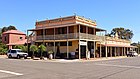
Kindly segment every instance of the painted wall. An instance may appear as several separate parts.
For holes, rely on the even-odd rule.
[[[26,36],[25,35],[17,34],[3,34],[2,37],[2,41],[4,44],[13,43],[17,42],[21,40],[24,40]],[[22,37],[22,39],[19,38]],[[6,41],[5,39],[6,36]]]
[[[2,37],[2,43],[7,44],[9,43],[9,34],[3,34]]]
[[[72,46],[69,46],[69,52],[76,52],[76,49],[78,49],[78,41],[72,41]],[[60,53],[66,53],[67,51],[67,46],[60,46]],[[54,50],[54,47],[52,46],[49,47],[48,45],[47,50],[49,51],[50,50]],[[57,45],[55,48],[56,52],[57,50]]]
[[[26,36],[25,35],[17,34],[9,34],[9,43],[14,43],[25,39]],[[22,39],[19,38],[22,37]]]

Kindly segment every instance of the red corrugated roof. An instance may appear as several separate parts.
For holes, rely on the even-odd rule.
[[[20,34],[24,34],[24,35],[26,34],[18,30],[10,30],[2,33],[4,34],[11,33]]]

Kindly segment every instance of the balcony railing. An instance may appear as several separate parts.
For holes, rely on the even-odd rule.
[[[104,36],[100,36],[89,34],[83,33],[77,34],[79,33],[70,33],[67,35],[68,34],[64,34],[50,35],[43,35],[45,36],[41,35],[36,37],[36,40],[60,40],[73,39],[79,39],[80,36],[80,39],[84,39],[95,40],[104,41],[105,39],[105,37]]]

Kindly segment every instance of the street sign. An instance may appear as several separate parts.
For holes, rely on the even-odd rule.
[[[80,41],[80,45],[87,45],[87,42],[83,41]]]

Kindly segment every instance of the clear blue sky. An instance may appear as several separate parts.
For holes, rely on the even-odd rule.
[[[127,28],[133,30],[134,34],[133,40],[131,41],[135,42],[140,41],[140,17],[140,0],[1,0],[0,3],[0,28],[4,27],[5,26],[13,25],[17,27],[17,29],[21,30],[21,31],[25,32],[25,30],[35,28],[35,24],[36,20],[43,20],[47,18],[49,19],[54,18],[56,18],[62,16],[67,16],[72,15],[75,13],[78,15],[88,17],[86,18],[91,18],[92,20],[96,20],[98,25],[97,27],[103,28],[107,30],[109,32],[115,27],[122,27]]]

